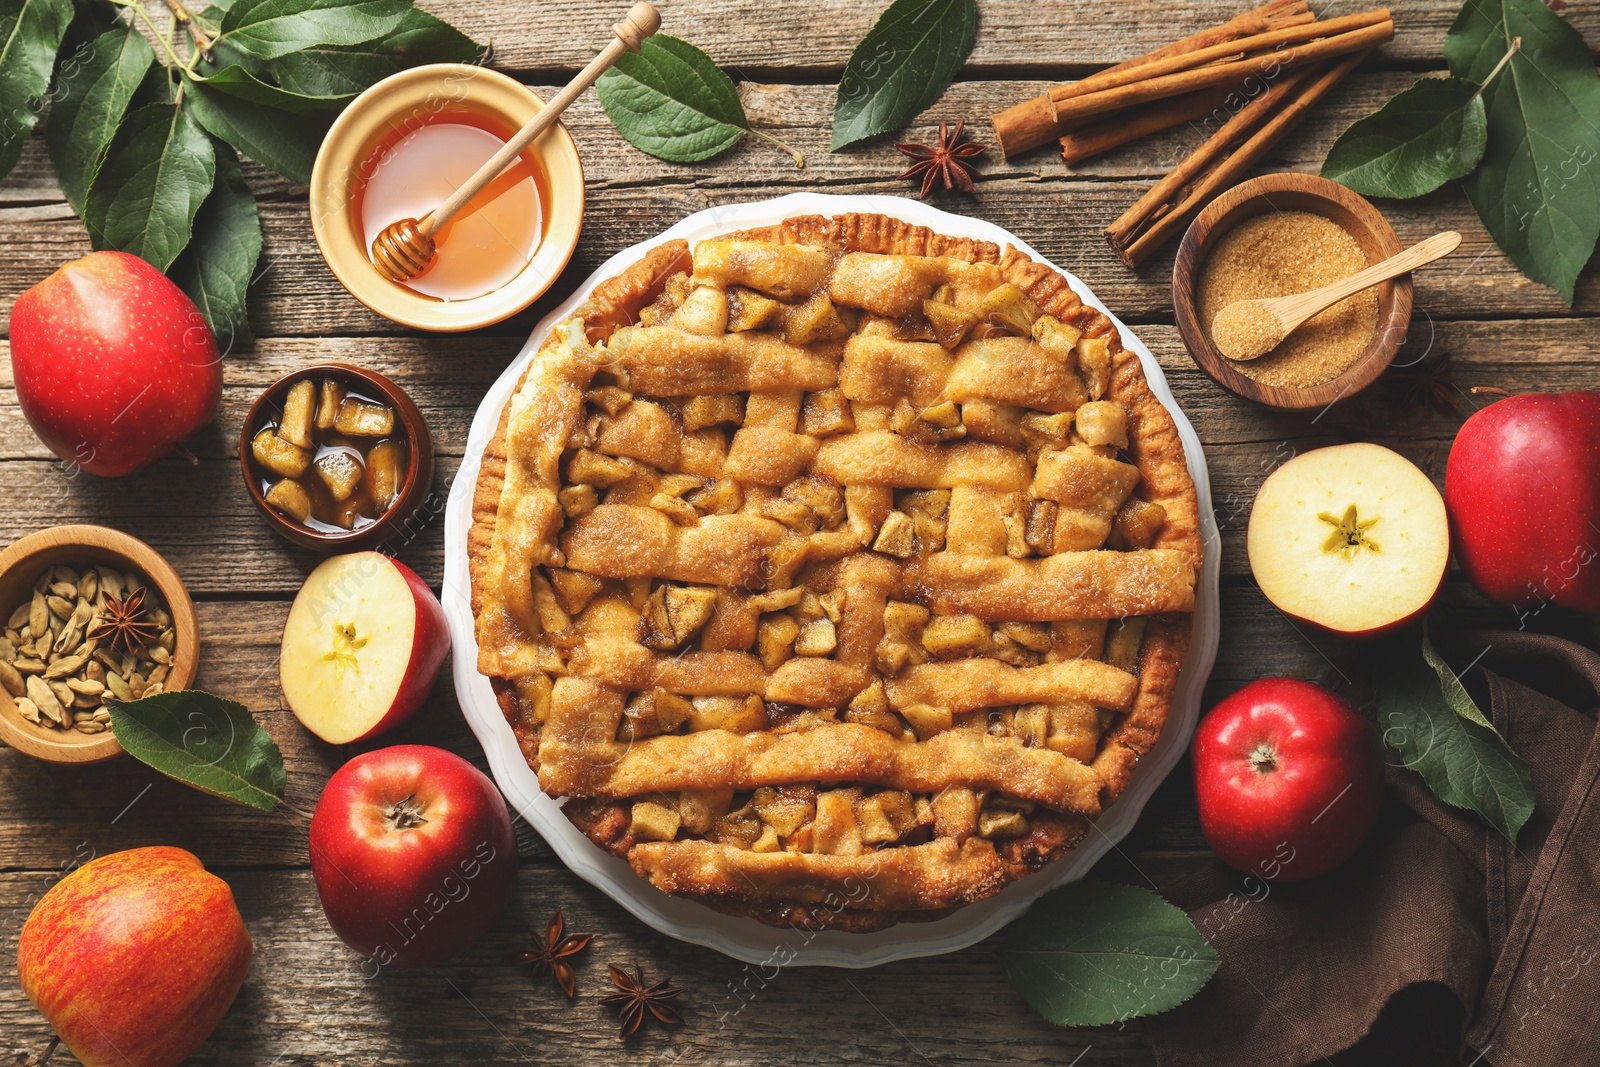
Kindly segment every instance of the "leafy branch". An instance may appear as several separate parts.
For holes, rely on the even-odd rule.
[[[317,148],[334,117],[357,93],[393,73],[420,63],[481,61],[486,48],[406,0],[222,0],[193,13],[179,0],[165,0],[173,24],[162,26],[135,0],[0,0],[0,178],[11,171],[49,98],[46,143],[64,195],[83,220],[93,247],[137,254],[171,276],[194,299],[223,343],[248,332],[245,297],[263,248],[259,212],[237,160],[241,153],[295,183],[308,183]],[[173,42],[172,25],[183,26],[188,42]]]
[[[1531,774],[1525,762],[1512,750],[1465,689],[1459,677],[1433,648],[1425,623],[1421,640],[1421,658],[1414,658],[1408,653],[1392,658],[1375,680],[1379,718],[1385,742],[1399,752],[1405,767],[1418,773],[1431,791],[1444,803],[1475,812],[1485,823],[1514,844],[1535,803]]]
[[[1573,27],[1538,0],[1469,0],[1461,9],[1443,45],[1451,77],[1423,79],[1347,130],[1332,147],[1322,173],[1368,195],[1407,198],[1424,195],[1457,178],[1492,238],[1527,277],[1556,289],[1570,305],[1578,278],[1600,237],[1600,84],[1589,49]]]

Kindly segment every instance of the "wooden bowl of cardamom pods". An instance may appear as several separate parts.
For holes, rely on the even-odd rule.
[[[111,705],[191,686],[197,665],[199,638],[194,607],[179,577],[167,561],[142,541],[108,527],[65,524],[22,537],[0,554],[0,741],[32,756],[57,763],[88,763],[111,759],[124,751],[111,730]]]

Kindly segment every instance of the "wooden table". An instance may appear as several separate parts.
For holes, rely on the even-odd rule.
[[[87,769],[55,767],[0,749],[0,1053],[40,1051],[51,1033],[21,992],[9,960],[30,905],[69,867],[106,852],[159,843],[188,847],[231,882],[257,947],[249,978],[234,1008],[192,1063],[244,1065],[499,1063],[1152,1063],[1140,1028],[1058,1031],[1037,1018],[1004,982],[990,947],[863,972],[795,968],[765,971],[657,935],[565,870],[532,831],[520,826],[521,882],[514,905],[483,944],[442,969],[382,972],[373,980],[323,922],[307,863],[306,822],[293,814],[262,815],[186,790],[129,758]],[[292,368],[331,358],[375,368],[403,384],[429,419],[440,456],[435,489],[448,493],[477,403],[546,310],[611,254],[701,208],[803,189],[908,196],[900,155],[882,141],[841,155],[826,151],[834,86],[843,63],[882,5],[844,0],[785,5],[758,0],[661,0],[666,31],[698,43],[735,74],[752,122],[805,152],[806,169],[757,139],[701,166],[675,166],[639,154],[615,133],[591,93],[567,115],[589,176],[588,218],[578,255],[546,300],[501,327],[460,338],[410,333],[365,311],[329,276],[310,235],[305,192],[250,164],[247,177],[261,201],[267,248],[251,299],[256,337],[227,354],[223,414],[201,443],[197,468],[173,460],[116,481],[72,475],[30,433],[0,363],[0,539],[70,520],[107,523],[149,541],[177,567],[196,598],[204,643],[199,685],[247,702],[284,750],[292,805],[309,811],[329,774],[356,751],[316,743],[281,705],[274,659],[289,601],[317,557],[277,540],[246,499],[233,450],[245,409],[262,388]],[[940,194],[934,203],[1002,225],[1083,278],[1151,346],[1206,447],[1223,544],[1223,645],[1209,689],[1213,699],[1262,674],[1295,674],[1359,695],[1358,648],[1297,630],[1264,600],[1249,577],[1242,538],[1251,498],[1267,472],[1298,450],[1355,438],[1387,443],[1439,478],[1459,417],[1404,405],[1382,386],[1318,417],[1265,412],[1226,394],[1195,370],[1171,326],[1170,253],[1136,274],[1112,259],[1099,231],[1181,157],[1194,133],[1134,145],[1068,173],[1048,148],[1002,163],[989,154],[976,198]],[[1400,360],[1449,352],[1463,415],[1485,403],[1468,386],[1556,390],[1596,385],[1600,275],[1592,267],[1579,283],[1575,308],[1521,276],[1490,241],[1463,196],[1455,190],[1384,207],[1404,244],[1446,228],[1466,234],[1461,251],[1417,278],[1414,338]],[[938,121],[964,119],[982,141],[991,111],[1234,13],[1238,0],[1153,5],[1116,0],[983,0],[978,42],[961,80],[900,139],[932,140]],[[430,7],[479,39],[494,38],[496,65],[548,94],[582,65],[623,3],[429,0]],[[1440,61],[1456,0],[1394,0],[1398,38],[1319,107],[1264,168],[1315,171],[1335,135]],[[0,189],[0,216],[10,247],[0,262],[0,307],[90,245],[59,191],[38,138]],[[1108,866],[1116,877],[1160,876],[1197,859],[1202,849],[1186,765],[1173,774]],[[610,960],[679,980],[688,1025],[617,1042],[612,1014],[594,1004]],[[580,997],[572,1005],[504,959],[557,909],[596,940],[578,962]],[[439,744],[483,763],[444,677],[420,717],[382,742]],[[400,555],[437,587],[444,539],[437,521]],[[1454,578],[1444,601],[1451,611],[1507,623]],[[1574,3],[1563,12],[1592,44],[1600,43],[1600,9]]]

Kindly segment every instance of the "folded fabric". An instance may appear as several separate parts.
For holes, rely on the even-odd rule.
[[[1391,766],[1385,813],[1371,838],[1343,869],[1303,884],[1269,884],[1214,865],[1164,890],[1215,944],[1223,963],[1209,985],[1187,1004],[1149,1022],[1157,1057],[1164,1066],[1294,1067],[1309,1063],[1491,1064],[1495,1067],[1565,1067],[1600,1063],[1600,744],[1594,712],[1600,705],[1600,654],[1557,637],[1511,632],[1472,632],[1449,643],[1453,660],[1476,663],[1468,686],[1483,695],[1491,721],[1531,769],[1537,805],[1514,847],[1471,814],[1441,804],[1412,771]]]

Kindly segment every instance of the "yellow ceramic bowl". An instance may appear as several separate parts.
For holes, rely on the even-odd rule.
[[[584,207],[584,177],[577,150],[567,130],[559,122],[528,149],[547,176],[551,202],[544,204],[545,231],[530,263],[500,290],[472,299],[442,302],[385,279],[371,263],[356,207],[364,165],[394,131],[444,110],[473,109],[508,129],[519,129],[545,105],[535,93],[507,76],[482,67],[458,64],[433,64],[410,69],[379,82],[358,96],[333,123],[317,154],[310,187],[311,220],[318,245],[330,269],[351,294],[376,313],[409,327],[442,332],[464,331],[499,322],[521,311],[549,289],[573,254],[581,231]]]

